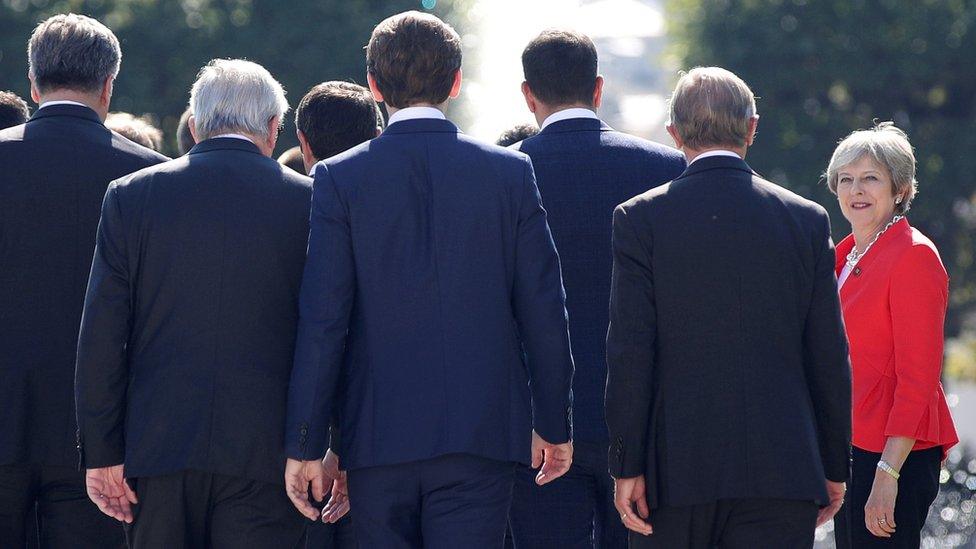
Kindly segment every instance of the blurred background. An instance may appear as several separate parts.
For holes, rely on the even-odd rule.
[[[917,152],[920,192],[910,213],[911,222],[936,242],[951,277],[951,301],[947,329],[945,384],[962,443],[952,451],[942,475],[942,490],[930,514],[924,547],[976,547],[976,219],[976,0],[289,0],[0,0],[0,87],[29,98],[25,44],[34,25],[51,14],[70,11],[95,16],[115,31],[122,43],[123,59],[111,109],[149,115],[165,131],[164,153],[176,154],[175,127],[188,99],[188,89],[200,67],[214,57],[244,57],[265,65],[284,85],[292,107],[313,84],[338,78],[364,84],[364,46],[374,25],[386,16],[409,9],[429,10],[454,25],[463,38],[465,82],[461,98],[448,113],[469,134],[492,141],[515,123],[534,121],[522,101],[520,52],[529,39],[545,27],[570,26],[589,34],[597,44],[602,72],[607,80],[601,116],[615,128],[666,143],[666,100],[680,70],[700,65],[721,65],[739,74],[758,95],[759,134],[748,161],[760,173],[829,208],[837,241],[850,232],[821,177],[836,142],[854,129],[869,127],[874,120],[891,120],[908,132]],[[275,155],[297,144],[290,118]],[[817,532],[819,548],[833,546],[829,526]]]

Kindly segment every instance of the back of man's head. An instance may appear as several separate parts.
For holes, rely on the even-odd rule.
[[[376,136],[378,128],[382,128],[383,124],[382,114],[367,88],[349,82],[331,81],[316,85],[303,97],[296,109],[296,127],[303,135],[315,159],[320,160],[333,156]]]
[[[55,90],[70,90],[87,93],[99,92],[107,80],[116,76],[120,68],[121,52],[119,42],[112,31],[96,20],[82,15],[70,14],[60,14],[45,20],[36,27],[28,41],[29,74],[38,92],[43,94]]]
[[[595,85],[598,74],[598,58],[595,46],[587,35],[571,30],[550,29],[542,32],[527,45],[522,54],[522,62],[525,81],[532,92],[538,100],[552,107],[581,104],[588,106],[593,106]]]
[[[188,106],[184,111],[179,120],[176,133],[177,147],[180,155],[186,154],[194,146],[195,141],[189,127],[189,119],[192,115],[192,111]]]
[[[105,121],[105,126],[130,140],[158,152],[162,145],[162,131],[154,125],[148,116],[138,117],[126,112],[110,112]]]
[[[757,114],[754,94],[745,82],[733,73],[725,69],[717,67],[697,67],[680,78],[673,93],[670,103],[670,124],[688,148],[702,150],[711,147],[728,147],[737,148],[745,146],[750,138],[750,122]]]
[[[0,129],[2,129],[23,124],[29,118],[29,111],[27,103],[15,93],[7,91],[0,91]]]
[[[283,88],[264,67],[249,61],[238,59],[215,59],[201,69],[191,90],[190,107],[193,114],[195,134],[198,142],[223,133],[241,133],[266,138],[270,137],[270,121],[277,116],[279,123],[288,107]]]
[[[416,104],[439,105],[449,98],[457,72],[461,66],[462,56],[460,36],[450,26],[431,14],[414,11],[409,11],[389,17],[376,26],[366,47],[367,71],[374,79],[385,103],[394,108],[403,108]]]
[[[507,147],[539,134],[540,129],[534,124],[522,123],[514,126],[506,130],[497,138],[496,143],[497,146]]]
[[[307,175],[303,155],[300,146],[294,146],[283,153],[277,159],[278,163],[288,167],[300,174]]]

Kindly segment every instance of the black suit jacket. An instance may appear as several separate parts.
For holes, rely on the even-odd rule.
[[[755,175],[740,158],[710,157],[692,163],[681,177],[618,206],[614,213],[613,238],[614,265],[608,352],[607,418],[611,436],[610,465],[615,478],[645,475],[651,506],[683,506],[730,498],[786,498],[827,502],[824,478],[842,482],[848,475],[851,420],[850,371],[833,267],[834,255],[827,215],[823,208]]]
[[[513,146],[531,158],[548,220],[560,257],[565,290],[575,371],[573,379],[574,439],[605,445],[608,437],[604,413],[604,392],[606,384],[605,342],[609,319],[608,306],[611,272],[611,226],[613,209],[622,202],[679,176],[685,168],[685,157],[675,149],[614,130],[597,119],[575,118],[555,122],[545,127],[540,133]]]
[[[138,145],[107,129],[93,110],[77,105],[51,105],[38,110],[27,123],[0,131],[0,399],[3,421],[0,430],[0,464],[32,463],[58,467],[77,467],[76,432],[72,387],[78,331],[102,199],[110,181],[168,158]]]
[[[234,138],[215,138],[198,143],[187,155],[112,183],[105,196],[78,346],[76,385],[83,463],[90,469],[124,462],[127,477],[155,476],[191,469],[278,483],[283,476],[285,405],[296,334],[297,303],[308,233],[311,181],[261,154],[252,143]]]

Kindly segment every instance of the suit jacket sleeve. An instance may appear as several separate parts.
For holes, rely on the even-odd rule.
[[[337,385],[345,351],[346,336],[356,289],[356,284],[348,213],[327,165],[319,164],[316,169],[313,187],[308,248],[299,301],[300,313],[294,363],[290,381],[286,430],[286,452],[289,457],[302,460],[321,459],[327,448]]]
[[[124,431],[128,370],[126,347],[129,338],[131,307],[130,279],[122,214],[119,206],[117,185],[112,183],[104,196],[101,216],[96,235],[96,244],[80,330],[77,352],[75,384],[79,446],[82,465],[88,468],[99,468],[123,463],[125,451]]]
[[[835,251],[830,235],[829,220],[825,212],[820,211],[814,245],[818,251],[815,267],[812,295],[804,329],[804,367],[816,421],[821,458],[827,479],[838,482],[847,480],[849,472],[851,436],[851,378],[846,337],[841,314],[835,271]]]
[[[634,230],[626,210],[618,205],[613,216],[613,264],[610,305],[610,324],[607,339],[607,355],[608,377],[605,402],[606,416],[611,442],[609,461],[611,475],[617,478],[628,478],[644,475],[647,461],[647,434],[653,395],[652,378],[655,358],[656,314],[650,244],[645,244]]]
[[[526,357],[530,380],[534,430],[546,441],[555,444],[567,442],[572,436],[572,381],[574,368],[570,347],[567,314],[559,260],[542,205],[531,163],[526,158],[518,215],[513,306]]]
[[[885,436],[900,436],[924,440],[934,438],[929,426],[930,414],[938,414],[939,387],[943,354],[944,323],[948,296],[948,277],[934,249],[924,245],[915,245],[900,258],[892,273],[889,293],[896,379],[894,399],[885,430]]]

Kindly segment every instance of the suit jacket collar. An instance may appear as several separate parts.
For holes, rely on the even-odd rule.
[[[383,131],[380,137],[384,135],[391,134],[430,133],[461,133],[461,131],[455,124],[450,121],[445,119],[425,118],[418,118],[400,121],[390,125]]]
[[[569,119],[559,120],[551,123],[539,132],[539,135],[546,135],[560,133],[586,131],[614,131],[611,127],[598,118],[571,118]]]
[[[264,156],[255,144],[246,140],[230,137],[217,137],[204,140],[196,144],[187,154],[194,154],[219,150],[236,150],[255,153]]]
[[[737,157],[723,156],[710,156],[696,161],[689,165],[686,169],[676,180],[698,174],[707,171],[717,169],[733,169],[743,171],[753,175],[757,175],[743,159]]]
[[[48,117],[65,116],[84,119],[103,125],[102,121],[94,110],[86,106],[66,104],[56,104],[37,109],[33,114],[29,120],[32,121]]]

